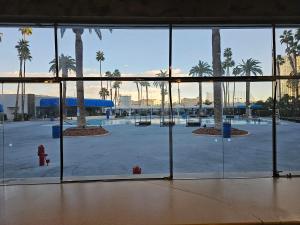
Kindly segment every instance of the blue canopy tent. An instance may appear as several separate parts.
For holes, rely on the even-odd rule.
[[[114,105],[113,101],[109,100],[88,99],[84,99],[84,106],[87,107],[113,107]],[[40,107],[58,107],[59,105],[59,98],[44,98],[40,99]],[[77,98],[66,98],[66,106],[69,107],[77,107]]]
[[[250,107],[250,109],[258,110],[259,109],[263,109],[263,106],[258,104],[251,104]],[[246,105],[244,104],[237,104],[236,106],[235,104],[235,108],[240,109],[246,109]]]

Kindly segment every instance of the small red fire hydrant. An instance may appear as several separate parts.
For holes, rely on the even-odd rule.
[[[138,166],[134,166],[132,169],[133,174],[141,174],[142,173],[142,169]]]
[[[44,166],[46,161],[46,156],[49,154],[45,154],[45,149],[43,145],[39,145],[38,148],[39,165],[40,166]]]

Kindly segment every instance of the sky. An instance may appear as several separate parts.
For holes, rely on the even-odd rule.
[[[102,40],[100,40],[94,32],[90,33],[86,28],[82,37],[84,50],[83,54],[84,76],[99,76],[99,64],[96,60],[96,51],[100,50],[104,52],[105,60],[102,64],[102,72],[120,69],[122,76],[154,76],[161,70],[168,70],[168,40],[169,36],[168,29],[157,28],[153,29],[115,29],[111,32],[106,29],[102,29]],[[243,60],[253,58],[260,61],[264,75],[272,75],[272,29],[221,29],[221,49],[232,48],[233,58],[237,65]],[[212,60],[211,39],[211,29],[179,29],[173,28],[173,76],[188,76],[189,70],[201,60],[211,65]],[[54,30],[50,28],[33,28],[33,34],[27,38],[30,45],[32,60],[27,63],[26,76],[53,76],[49,71],[49,63],[54,57]],[[4,34],[0,46],[0,76],[18,76],[19,63],[15,46],[22,37],[17,28],[0,28],[0,32]],[[68,55],[75,58],[75,36],[71,29],[67,29],[63,37],[59,33],[58,44],[59,54]],[[271,95],[271,83],[253,83],[251,87],[252,100],[265,99]],[[58,94],[57,86],[49,84],[35,85],[27,85],[27,93],[54,95]],[[198,96],[198,83],[186,84],[181,83],[181,98],[194,98]],[[99,98],[100,82],[85,82],[85,97]],[[120,91],[121,95],[131,95],[133,99],[137,99],[136,85],[132,82],[123,82]],[[16,84],[3,84],[4,93],[16,93]],[[277,54],[284,54],[284,50],[279,41],[279,36],[283,30],[279,28],[276,33],[277,38]],[[160,98],[159,89],[151,86],[149,90],[149,98]],[[68,82],[68,96],[75,96],[75,82]],[[203,97],[208,92],[213,92],[211,83],[203,83]],[[238,83],[237,92],[244,98],[245,87],[244,83]],[[177,84],[173,84],[173,99],[177,100]],[[72,72],[69,76],[76,76]]]

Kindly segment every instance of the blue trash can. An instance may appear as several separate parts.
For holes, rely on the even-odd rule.
[[[223,124],[223,138],[230,138],[231,136],[231,123],[226,122],[224,123]]]
[[[110,110],[106,110],[106,119],[109,119],[110,114]]]
[[[53,126],[52,127],[52,138],[60,138],[60,125],[55,125]]]

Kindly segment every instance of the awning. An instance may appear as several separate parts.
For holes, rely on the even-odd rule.
[[[84,106],[87,107],[113,107],[114,105],[113,101],[109,100],[91,99],[84,99]],[[58,107],[59,105],[59,98],[44,98],[40,99],[40,107]],[[66,98],[66,106],[69,107],[76,107],[77,105],[77,98]]]

